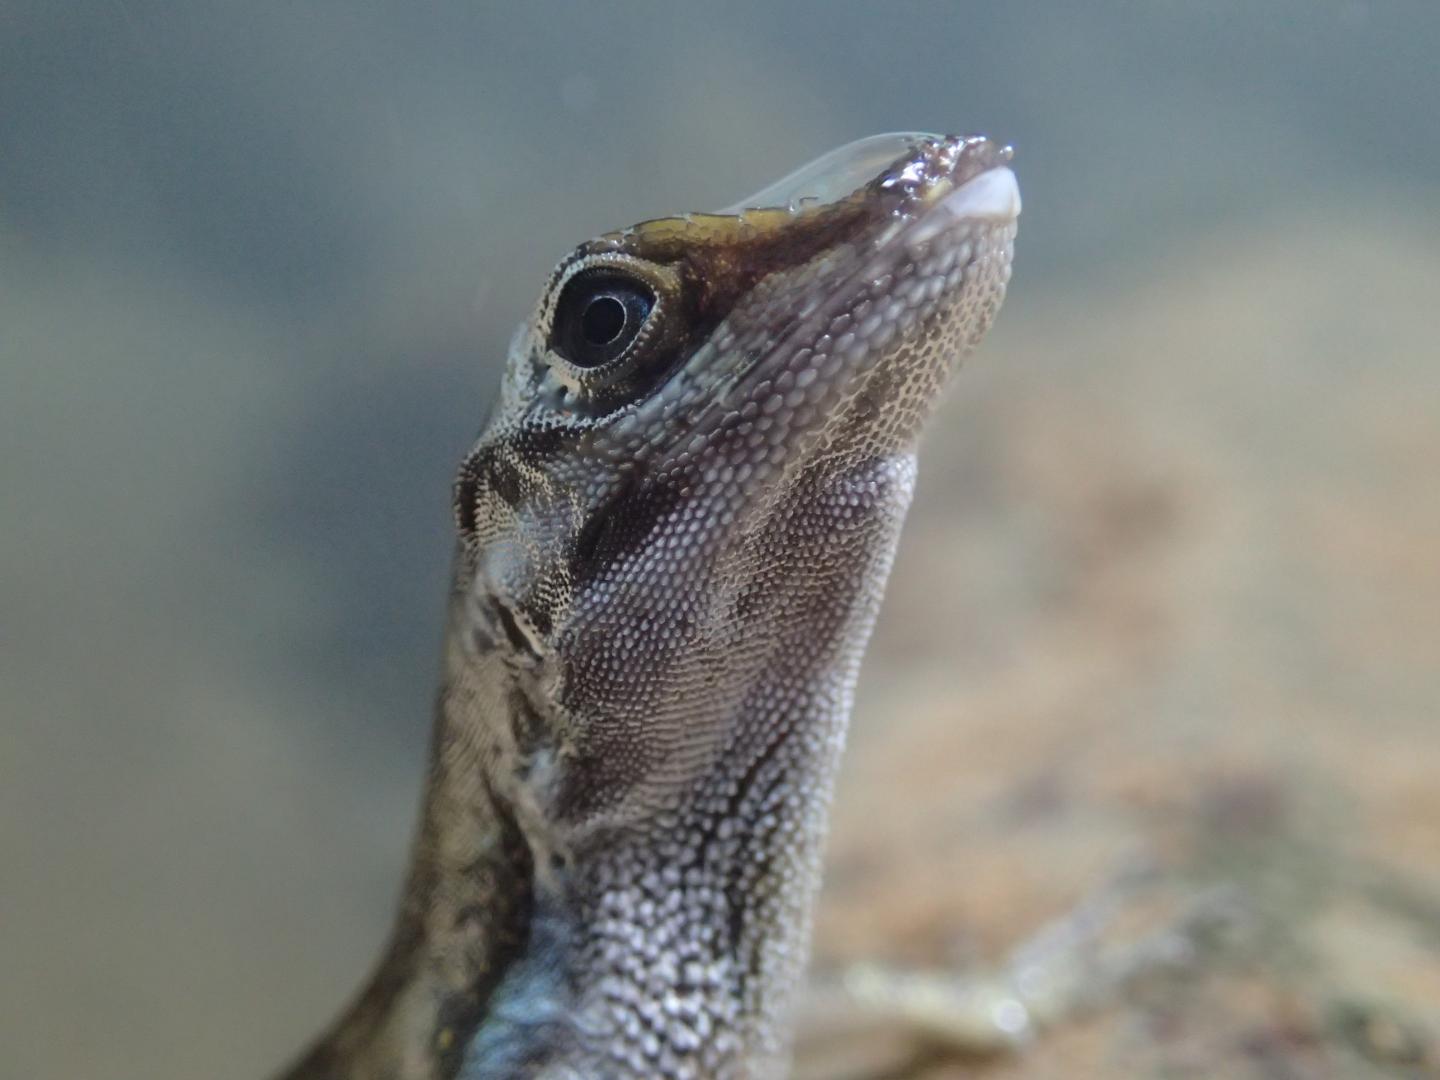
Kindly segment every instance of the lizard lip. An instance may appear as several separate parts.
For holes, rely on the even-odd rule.
[[[971,179],[941,198],[934,209],[947,212],[956,218],[1007,221],[1018,217],[1021,211],[1021,200],[1017,182],[1012,170],[1003,165],[990,169]]]
[[[1015,175],[1008,167],[1002,165],[991,168],[934,198],[909,236],[912,242],[922,242],[932,237],[956,221],[965,220],[1004,223],[1016,220],[1021,212],[1021,198]]]

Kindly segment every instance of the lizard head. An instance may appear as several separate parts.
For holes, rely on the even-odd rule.
[[[459,589],[500,628],[495,645],[532,676],[554,771],[555,819],[630,823],[681,800],[738,740],[756,739],[751,759],[782,734],[755,735],[755,716],[820,697],[842,712],[910,495],[916,440],[959,358],[982,337],[1004,297],[1020,203],[1006,148],[980,138],[891,134],[838,149],[728,211],[656,219],[586,242],[558,264],[532,316],[514,335],[502,389],[490,424],[461,467],[454,494],[461,541]]]

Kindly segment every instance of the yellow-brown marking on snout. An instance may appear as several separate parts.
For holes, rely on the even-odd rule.
[[[690,335],[707,334],[734,306],[737,301],[768,275],[801,266],[823,252],[879,231],[892,219],[913,216],[946,192],[1009,158],[1009,149],[983,139],[927,139],[849,195],[830,202],[789,207],[762,207],[721,214],[695,213],[647,220],[624,230],[608,233],[581,246],[557,271],[557,280],[569,265],[598,254],[613,253],[672,268],[680,277]]]

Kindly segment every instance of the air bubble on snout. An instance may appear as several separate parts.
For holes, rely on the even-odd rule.
[[[736,215],[748,209],[787,209],[793,213],[800,213],[845,198],[870,181],[884,169],[904,156],[914,153],[922,142],[939,137],[917,132],[902,132],[871,136],[832,150],[756,193],[720,211],[721,214]]]

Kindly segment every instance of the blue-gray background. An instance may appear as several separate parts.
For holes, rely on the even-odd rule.
[[[1411,754],[1436,756],[1438,547],[1440,174],[1440,19],[1424,2],[701,4],[4,1],[0,13],[0,1076],[254,1077],[293,1049],[360,976],[385,930],[417,797],[448,560],[450,472],[484,417],[505,343],[555,258],[594,232],[670,211],[723,205],[840,142],[885,129],[984,130],[1015,143],[1026,205],[1014,289],[997,331],[956,390],[903,565],[921,565],[887,611],[857,723],[862,754],[924,664],[974,685],[1031,648],[1030,629],[1074,583],[1046,579],[1069,540],[1049,526],[1098,469],[1139,468],[1142,492],[1187,491],[1164,536],[1214,535],[1216,555],[1169,561],[1152,577],[1182,641],[1152,694],[1112,706],[1222,737],[1241,697],[1294,723],[1296,700],[1374,733],[1389,721]],[[1332,501],[1358,534],[1330,560],[1296,573],[1294,554],[1336,536]],[[1315,495],[1291,525],[1264,514],[1299,487]],[[1094,640],[1082,619],[1048,647],[1072,659]],[[1027,704],[1063,731],[1068,694]],[[1219,692],[1238,669],[1271,689]],[[951,617],[918,614],[943,593]]]

